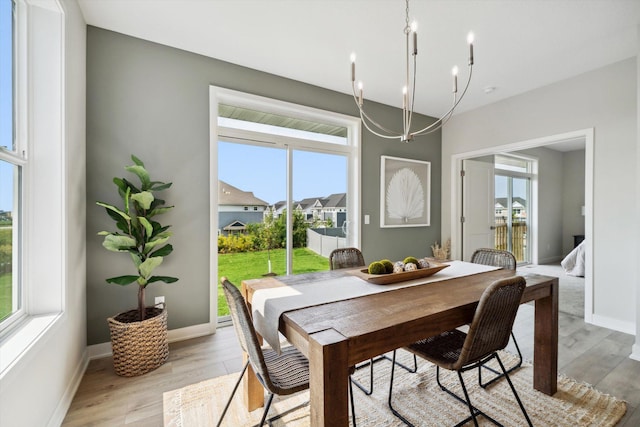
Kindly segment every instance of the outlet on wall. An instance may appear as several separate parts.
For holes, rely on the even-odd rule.
[[[163,296],[156,296],[154,305],[157,305],[165,302],[165,297]]]

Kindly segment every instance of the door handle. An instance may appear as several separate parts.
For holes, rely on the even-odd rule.
[[[490,230],[495,230],[496,228],[496,226],[490,226]]]

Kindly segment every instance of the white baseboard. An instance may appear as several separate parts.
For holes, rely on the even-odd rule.
[[[635,322],[624,321],[596,314],[593,314],[591,318],[591,323],[598,326],[632,335],[636,335],[636,327]]]
[[[216,328],[215,323],[206,323],[177,329],[169,330],[168,333],[168,339],[169,343],[176,342],[207,335],[214,333]],[[87,350],[88,352],[88,360],[98,359],[99,358],[108,357],[112,355],[111,342],[106,342],[88,346]]]
[[[632,347],[632,352],[630,356],[629,357],[634,360],[640,361],[640,345],[638,344],[634,344]]]
[[[47,425],[51,427],[61,426],[83,377],[89,362],[88,353],[86,349],[82,356],[81,361],[78,365],[67,387]]]

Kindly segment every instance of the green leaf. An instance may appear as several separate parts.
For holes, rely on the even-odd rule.
[[[173,283],[179,280],[178,278],[166,276],[153,276],[149,278],[147,282],[150,283],[161,281],[167,283]]]
[[[134,184],[124,178],[122,178],[122,180],[125,184],[126,186],[130,188],[132,193],[137,193],[141,191],[141,190],[137,188]]]
[[[165,213],[173,208],[175,206],[168,206],[170,207],[158,208],[154,209],[147,213],[147,216],[150,217],[161,214]]]
[[[117,208],[111,205],[101,202],[97,201],[96,204],[116,213],[120,216],[127,220],[131,220],[130,216],[123,212]]]
[[[153,232],[154,232],[152,224],[144,217],[138,217],[139,222],[144,226],[146,233],[148,239],[149,239],[153,236]]]
[[[140,255],[137,251],[130,251],[130,254],[133,262],[137,269],[139,267],[142,262]]]
[[[126,275],[124,276],[120,276],[107,279],[105,280],[109,283],[116,284],[124,286],[124,285],[128,285],[132,283],[137,280],[139,276],[130,275]]]
[[[173,250],[173,249],[172,245],[168,244],[154,252],[149,255],[152,256],[159,256],[164,257],[170,254]]]
[[[153,270],[157,267],[162,263],[163,259],[162,257],[151,257],[148,258],[138,266],[139,271],[141,276],[146,279],[150,277]]]
[[[144,167],[139,165],[134,165],[125,167],[126,170],[137,175],[141,182],[142,186],[142,190],[147,190],[150,186],[150,178],[148,173]]]
[[[105,238],[103,242],[103,246],[108,250],[116,252],[126,252],[131,248],[135,248],[136,244],[135,240],[127,236],[116,235],[114,234],[110,234],[105,236]]]
[[[125,193],[124,197],[123,197],[125,205],[125,212],[128,214],[130,214],[130,205],[131,189],[128,187],[127,186]]]
[[[171,235],[168,231],[157,236],[151,241],[150,241],[145,244],[144,253],[149,253],[154,247],[165,244],[166,243]]]
[[[131,155],[131,159],[133,160],[136,165],[144,167],[144,163],[137,157],[135,155]]]
[[[166,183],[155,181],[151,183],[151,187],[150,189],[154,191],[161,191],[171,187],[172,185],[172,183]]]
[[[126,191],[127,186],[124,180],[120,178],[114,176],[113,181],[118,188],[121,193],[122,196]]]
[[[142,191],[142,192],[134,194],[131,195],[130,198],[139,204],[144,210],[148,210],[151,206],[151,204],[154,200],[154,197],[152,193],[147,191]]]

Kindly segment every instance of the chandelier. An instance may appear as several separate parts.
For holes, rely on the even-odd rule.
[[[402,142],[411,142],[415,136],[428,134],[441,128],[448,120],[468,89],[472,74],[474,60],[473,53],[473,34],[469,33],[467,40],[469,44],[469,52],[468,65],[469,69],[468,78],[464,89],[458,98],[458,86],[457,81],[458,67],[454,66],[452,70],[453,82],[452,88],[453,96],[453,102],[451,107],[445,114],[430,125],[422,129],[414,131],[411,130],[415,96],[416,67],[416,60],[418,52],[417,45],[417,26],[415,22],[410,24],[409,17],[409,0],[406,0],[406,15],[404,32],[406,40],[406,80],[402,91],[403,95],[402,109],[403,121],[403,128],[402,132],[391,130],[383,126],[371,118],[364,110],[363,83],[361,81],[356,84],[355,71],[355,53],[351,53],[351,76],[353,96],[359,110],[361,120],[365,127],[372,133],[382,138],[391,139],[398,139]]]

